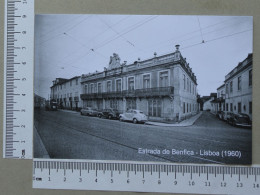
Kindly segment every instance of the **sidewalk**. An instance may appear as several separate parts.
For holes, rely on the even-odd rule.
[[[76,114],[77,113],[81,113],[73,110],[72,110],[58,109],[58,111],[68,112]]]
[[[153,122],[149,121],[144,124],[157,126],[172,127],[185,127],[193,125],[198,118],[202,115],[202,112],[201,112],[196,115],[191,117],[191,118],[184,120],[179,123],[174,124],[170,124],[158,122]]]
[[[34,126],[34,138],[33,136],[34,142],[33,146],[34,152],[34,158],[50,158],[48,153],[43,143],[39,134],[38,133],[37,129]]]

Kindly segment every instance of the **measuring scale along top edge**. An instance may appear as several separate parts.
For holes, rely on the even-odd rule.
[[[34,43],[34,0],[5,0],[5,23],[4,63],[5,64],[4,71],[4,117],[3,130],[4,137],[3,148],[3,158],[26,159],[32,159],[32,146],[33,124],[33,65]]]

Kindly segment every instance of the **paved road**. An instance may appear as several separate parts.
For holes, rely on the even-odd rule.
[[[208,112],[204,112],[194,125],[189,127],[161,127],[148,125],[127,123],[116,120],[100,119],[101,118],[82,116],[78,113],[63,111],[42,111],[35,111],[35,126],[51,158],[70,159],[119,160],[153,161],[172,162],[197,163],[217,163],[246,164],[251,163],[251,139],[252,135],[251,130],[241,128],[233,127],[217,119]],[[40,154],[34,153],[35,157],[41,157]],[[168,153],[164,154],[162,152],[167,150]]]

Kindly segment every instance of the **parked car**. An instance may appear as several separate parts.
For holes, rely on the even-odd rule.
[[[48,111],[57,111],[58,109],[58,105],[56,101],[54,100],[47,100],[45,103],[45,110]]]
[[[87,108],[82,108],[80,112],[82,114],[80,115],[94,116],[98,116],[98,111],[96,109],[89,107],[85,107]]]
[[[222,114],[221,117],[222,120],[226,121],[228,120],[226,119],[230,117],[230,112],[224,111],[220,114]]]
[[[133,121],[133,123],[145,123],[147,121],[147,117],[143,112],[139,110],[130,109],[124,113],[119,115],[119,120],[122,121]]]
[[[120,115],[119,111],[116,109],[105,109],[103,110],[98,113],[98,117],[102,118],[105,117],[103,118],[114,119],[119,119],[119,115]]]
[[[227,122],[232,125],[235,126],[247,127],[251,127],[252,126],[252,122],[250,118],[247,114],[241,113],[236,114],[234,113],[230,113],[228,119],[227,117]]]
[[[223,120],[222,118],[223,116],[223,111],[217,111],[216,116],[218,119]]]

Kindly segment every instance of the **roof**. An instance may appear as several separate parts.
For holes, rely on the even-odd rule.
[[[226,85],[224,84],[221,85],[221,86],[216,89],[218,90]]]
[[[237,66],[230,71],[225,77],[225,82],[226,82],[237,75],[238,74],[247,68],[252,65],[252,58],[253,54],[251,53],[249,53],[247,57],[248,58],[246,58],[241,62],[239,62]]]

